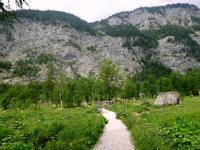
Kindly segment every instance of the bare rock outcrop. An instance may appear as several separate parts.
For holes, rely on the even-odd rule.
[[[180,94],[179,92],[164,92],[166,93],[162,93],[158,95],[156,101],[155,100],[155,105],[161,105],[159,106],[166,105],[175,105],[179,104],[181,99]]]

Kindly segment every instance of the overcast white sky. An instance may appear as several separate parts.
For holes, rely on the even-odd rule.
[[[136,8],[143,6],[156,6],[169,4],[174,3],[187,3],[194,4],[200,7],[200,0],[26,0],[29,4],[29,6],[24,8],[34,9],[45,10],[56,10],[61,11],[68,12],[77,16],[89,22],[91,22],[103,19],[115,13],[123,11],[133,10]],[[12,7],[15,6],[12,3]],[[5,1],[9,1],[7,0],[2,0]]]

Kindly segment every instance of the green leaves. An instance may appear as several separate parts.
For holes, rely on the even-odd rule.
[[[129,38],[127,37],[140,36],[141,34],[141,33],[135,26],[131,25],[119,25],[117,26],[107,26],[103,28],[105,29],[103,29],[105,33],[114,37],[125,37]]]
[[[1,105],[4,109],[13,108],[17,108],[15,107],[21,108],[25,108],[30,105],[39,101],[39,96],[41,93],[42,89],[41,84],[40,84],[36,82],[32,82],[27,85],[18,84],[18,83],[15,84],[11,86],[10,87],[7,91],[3,96],[3,100],[2,100]]]
[[[111,60],[109,59],[105,59],[101,62],[100,69],[100,76],[99,74],[100,80],[101,78],[104,84],[104,87],[103,87],[105,91],[103,91],[107,94],[106,97],[107,100],[111,100],[111,98],[113,98],[116,94],[118,83],[120,79],[119,69],[117,65],[113,64]]]
[[[199,148],[200,147],[199,142],[200,144],[200,126],[199,122],[195,121],[190,121],[186,119],[178,117],[168,122],[162,126],[161,130],[161,134],[166,137],[167,141],[167,143],[170,143],[170,148],[181,150],[182,149],[187,149],[194,150]]]
[[[47,149],[51,150],[58,149],[70,149],[75,150],[79,149],[90,150],[97,141],[102,132],[104,127],[105,121],[103,117],[97,113],[96,109],[92,108],[80,108],[68,109],[52,107],[38,106],[34,108],[30,107],[24,110],[14,110],[0,111],[0,149],[20,149],[24,150],[29,149]]]
[[[181,105],[177,107],[178,106],[164,107],[156,107],[152,104],[155,99],[148,99],[148,102],[138,101],[133,101],[129,103],[125,104],[115,104],[113,108],[117,113],[118,117],[120,117],[129,129],[132,134],[136,148],[143,150],[149,149],[168,150],[168,149],[173,150],[195,150],[200,148],[200,117],[199,119],[200,112],[199,108],[200,104],[200,97],[185,97],[185,98]]]
[[[17,21],[17,19],[14,12],[11,12],[10,7],[10,1],[7,2],[7,6],[5,3],[5,0],[4,2],[0,1],[0,24],[2,24],[9,27],[13,28],[12,22],[13,23],[16,19]],[[20,8],[24,7],[23,6],[23,4],[29,5],[28,4],[26,1],[27,0],[15,0],[16,6]],[[0,29],[0,33],[1,31],[3,29]]]

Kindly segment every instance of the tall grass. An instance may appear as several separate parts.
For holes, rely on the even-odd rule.
[[[149,103],[147,102],[135,102],[124,105],[115,105],[113,109],[117,112],[118,115],[124,122],[128,127],[133,137],[134,143],[138,150],[151,150],[155,149],[162,150],[174,149],[183,150],[191,150],[200,149],[200,97],[186,97],[180,106],[155,107],[152,103],[151,99]]]
[[[68,109],[52,107],[44,107],[35,106],[22,110],[12,110],[0,111],[0,149],[18,149],[23,150],[40,149],[57,150],[55,149],[86,150],[91,149],[97,141],[103,130],[105,122],[104,118],[99,114],[98,114],[94,108],[80,108]]]

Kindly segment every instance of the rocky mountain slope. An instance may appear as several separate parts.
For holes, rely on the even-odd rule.
[[[26,11],[16,12],[21,21],[14,24],[15,31],[6,30],[0,33],[0,78],[8,82],[27,81],[31,79],[45,80],[50,62],[52,62],[57,69],[63,71],[67,75],[71,77],[77,75],[86,76],[92,71],[98,73],[99,65],[102,59],[107,58],[112,59],[114,63],[119,65],[124,75],[141,71],[145,63],[152,61],[160,63],[169,68],[183,72],[190,68],[200,67],[200,33],[198,29],[200,17],[200,10],[196,6],[183,4],[169,5],[164,7],[146,8],[140,8],[130,12],[125,12],[114,15],[101,22],[90,24],[74,16],[64,13],[52,11],[43,12],[30,10]],[[153,25],[149,18],[154,18]],[[137,29],[150,29],[144,31]],[[174,26],[176,25],[181,25],[184,27]],[[170,22],[173,25],[166,25]]]
[[[122,12],[114,15],[108,18],[97,23],[97,24],[102,25],[108,25],[112,26],[126,24],[131,24],[137,27],[142,30],[152,28],[158,28],[164,25],[170,24],[183,26],[190,27],[198,23],[200,14],[200,10],[197,6],[193,5],[185,4],[171,4],[173,5],[169,5],[157,7],[149,7],[139,8],[133,11],[127,12]]]

